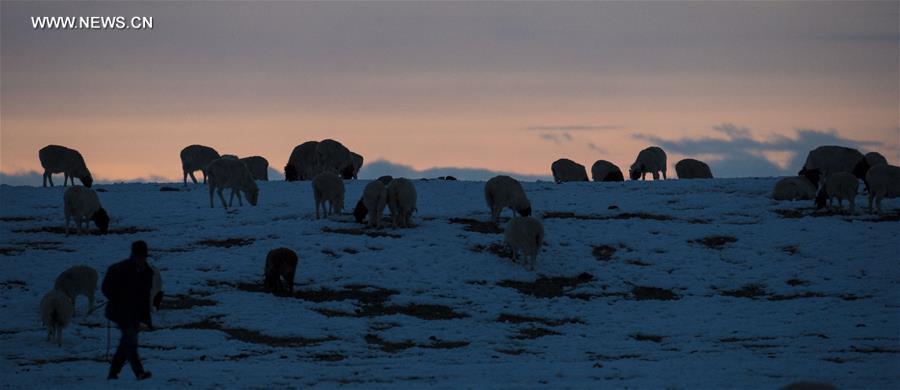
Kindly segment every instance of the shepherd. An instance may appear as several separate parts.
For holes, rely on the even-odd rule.
[[[152,285],[153,271],[147,263],[148,249],[146,242],[140,240],[132,243],[130,257],[110,266],[105,275],[102,285],[102,291],[108,301],[105,312],[106,317],[117,325],[121,333],[120,341],[112,360],[107,380],[118,379],[118,375],[127,360],[137,379],[142,380],[151,378],[151,372],[144,370],[138,354],[138,332],[141,324],[145,324],[149,329],[153,329],[150,313],[150,293]]]

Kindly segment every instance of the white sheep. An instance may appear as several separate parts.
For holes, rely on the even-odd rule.
[[[349,149],[339,142],[331,139],[321,140],[316,148],[317,164],[321,172],[327,171],[339,174],[344,172],[345,168],[350,166],[352,170],[352,159]]]
[[[617,182],[624,181],[624,177],[622,171],[614,164],[605,160],[598,160],[592,165],[591,170],[593,181],[598,182]]]
[[[267,160],[263,157],[259,156],[252,156],[239,159],[247,166],[255,180],[268,181],[268,168],[269,164]]]
[[[706,163],[695,159],[683,159],[675,164],[676,173],[679,179],[711,179],[713,176],[709,167]]]
[[[223,205],[225,209],[233,205],[233,200],[236,194],[240,204],[242,207],[241,192],[247,198],[249,203],[254,206],[257,204],[259,190],[249,170],[245,164],[238,160],[220,158],[210,163],[206,169],[208,177],[210,204],[211,208],[214,208],[214,191],[217,191]],[[228,204],[226,204],[223,194],[223,190],[227,188],[232,190]]]
[[[551,169],[555,182],[560,183],[566,182],[589,181],[585,167],[569,159],[562,158],[555,161],[551,164]]]
[[[631,166],[629,172],[631,180],[645,180],[646,173],[652,173],[654,180],[659,180],[659,172],[661,172],[664,180],[668,178],[666,177],[667,167],[667,155],[660,147],[652,146],[642,150],[638,155],[635,161]]]
[[[65,226],[66,235],[69,235],[69,224],[71,219],[74,219],[76,226],[76,233],[79,235],[89,230],[89,222],[93,221],[98,228],[101,234],[106,234],[108,230],[110,218],[105,209],[102,208],[97,194],[94,190],[81,186],[73,186],[64,192],[64,204]]]
[[[893,198],[900,197],[900,167],[886,164],[879,164],[869,169],[866,175],[866,180],[869,185],[868,203],[870,212],[882,213],[881,202],[882,198]],[[876,209],[872,208],[874,199]]]
[[[208,175],[207,166],[212,162],[220,158],[219,153],[213,148],[201,145],[194,144],[186,147],[180,152],[180,158],[182,163],[183,175],[183,186],[187,184],[186,180],[189,175],[196,185],[198,181],[194,175],[194,172],[199,170],[204,174],[203,183],[206,184]]]
[[[810,200],[815,198],[816,194],[816,187],[804,176],[795,176],[791,177],[786,177],[779,180],[776,183],[771,194],[771,197],[776,200]]]
[[[849,172],[839,172],[825,176],[816,197],[816,205],[818,210],[825,207],[827,198],[830,207],[834,198],[838,198],[838,207],[842,208],[842,200],[846,199],[849,203],[849,211],[852,215],[855,210],[855,199],[857,194],[858,184],[858,178]]]
[[[864,155],[864,158],[859,161],[853,170],[853,174],[857,177],[863,180],[867,191],[869,186],[865,178],[868,171],[871,167],[882,164],[888,164],[888,163],[885,157],[879,153],[875,152],[869,152]]]
[[[82,156],[78,151],[57,145],[49,145],[39,150],[39,158],[41,165],[44,169],[43,178],[43,186],[46,187],[48,180],[53,187],[52,174],[57,173],[64,173],[64,187],[70,179],[74,186],[74,179],[78,178],[84,186],[90,188],[93,182],[91,174],[86,165]]]
[[[544,235],[544,229],[542,224],[539,220],[532,217],[513,217],[507,226],[504,234],[506,242],[511,249],[513,262],[516,261],[518,251],[523,253],[526,268],[533,271],[536,267],[537,257],[543,243]]]
[[[78,265],[70,268],[62,272],[57,278],[55,282],[55,290],[64,292],[71,300],[74,312],[76,304],[76,296],[83,295],[87,297],[89,301],[87,315],[94,311],[94,297],[96,290],[98,278],[98,272],[92,267],[85,265]]]
[[[387,187],[381,181],[375,180],[368,184],[364,189],[362,198],[363,204],[368,212],[368,217],[367,226],[381,228],[381,219],[387,203]]]
[[[485,185],[484,192],[486,201],[488,206],[491,211],[492,220],[495,224],[499,224],[500,215],[503,209],[508,207],[512,210],[514,218],[517,213],[522,216],[531,216],[531,204],[526,195],[520,183],[515,179],[509,176],[503,175],[492,177]]]
[[[153,273],[150,295],[150,306],[154,311],[158,311],[160,307],[163,297],[162,286],[162,280],[160,270],[156,267],[151,265],[149,266]]]
[[[274,294],[285,293],[292,294],[296,267],[298,263],[298,255],[292,250],[288,248],[282,247],[270,251],[267,255],[264,271],[264,286],[265,290]]]
[[[316,141],[308,141],[297,146],[293,149],[285,168],[285,180],[290,181],[311,180],[320,172],[317,164],[318,159],[316,151],[320,142]]]
[[[821,146],[809,152],[803,167],[797,174],[807,177],[814,186],[818,187],[820,178],[825,175],[841,172],[859,172],[862,176],[856,176],[863,180],[865,174],[864,170],[855,169],[860,162],[864,160],[864,155],[855,149],[839,146]]]
[[[319,210],[321,205],[325,218],[327,218],[329,213],[329,208],[332,213],[340,214],[343,208],[344,202],[345,188],[342,179],[336,174],[332,172],[322,172],[315,177],[312,182],[312,186],[316,210],[316,219],[320,219],[320,214]],[[325,208],[325,202],[329,202],[329,207]]]
[[[73,317],[74,311],[73,305],[69,298],[64,292],[54,289],[46,294],[42,299],[40,305],[40,314],[42,322],[47,329],[48,333],[48,340],[56,339],[57,345],[62,347],[62,334],[63,328],[67,326]]]
[[[387,187],[387,201],[391,216],[392,223],[395,228],[401,226],[407,228],[411,226],[411,216],[413,211],[417,211],[417,193],[414,185],[408,179],[402,178],[394,178]]]

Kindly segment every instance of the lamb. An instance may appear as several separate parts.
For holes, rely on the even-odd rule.
[[[76,226],[76,233],[80,234],[89,230],[89,221],[93,221],[98,228],[101,234],[106,234],[108,230],[110,218],[105,209],[102,209],[98,196],[94,190],[80,186],[73,186],[64,192],[64,205],[65,225],[66,235],[69,235],[69,225],[70,219],[74,219]],[[81,229],[83,224],[84,230]]]
[[[554,179],[557,183],[584,181],[589,181],[585,167],[569,159],[561,158],[552,163],[551,168]]]
[[[514,263],[517,258],[517,253],[521,251],[524,255],[526,268],[532,271],[535,269],[538,254],[543,243],[544,233],[544,229],[542,223],[538,220],[532,217],[514,217],[509,223],[505,231],[505,240],[511,250]]]
[[[772,192],[771,197],[776,200],[807,200],[814,199],[816,195],[816,187],[804,176],[794,176],[780,179],[775,185]]]
[[[411,216],[413,211],[417,211],[416,203],[417,201],[417,193],[413,184],[410,180],[403,178],[396,178],[391,181],[387,188],[387,201],[390,212],[393,225],[396,228],[400,226],[407,228],[411,226]]]
[[[215,160],[220,158],[219,153],[213,148],[201,145],[194,144],[186,147],[180,152],[180,156],[182,164],[183,174],[183,185],[186,186],[186,180],[189,174],[194,184],[199,183],[194,174],[195,171],[199,170],[204,174],[203,183],[206,184],[208,173],[207,166]]]
[[[797,174],[807,177],[814,186],[818,187],[820,176],[843,172],[854,172],[855,170],[863,176],[856,176],[863,180],[865,176],[865,169],[854,169],[864,158],[862,153],[855,149],[839,146],[821,146],[809,152],[803,167]]]
[[[160,309],[163,297],[162,282],[160,270],[156,267],[151,265],[150,268],[153,272],[153,276],[152,281],[150,295],[150,306],[154,311],[158,311]]]
[[[604,160],[597,160],[592,166],[591,170],[593,181],[598,182],[619,182],[624,181],[624,177],[619,167],[608,161]]]
[[[842,207],[842,200],[847,199],[849,203],[849,211],[852,215],[855,210],[855,199],[857,194],[858,180],[853,174],[846,172],[838,172],[827,176],[824,180],[820,188],[816,197],[816,203],[817,209],[825,208],[826,198],[831,206],[833,198],[837,198],[839,207]]]
[[[40,313],[42,321],[48,332],[48,341],[55,338],[58,346],[62,347],[62,331],[70,322],[74,313],[74,308],[72,303],[64,292],[54,289],[46,294],[42,299],[40,306]]]
[[[309,141],[295,147],[293,150],[285,167],[285,177],[286,181],[293,181],[312,180],[319,171],[317,163],[317,155],[316,151],[319,143],[318,141]]]
[[[264,157],[258,156],[252,156],[239,159],[245,164],[253,176],[254,180],[268,181],[268,161]]]
[[[210,206],[214,209],[214,191],[218,190],[218,194],[225,209],[233,205],[233,200],[236,194],[239,201],[239,205],[243,205],[239,191],[242,192],[250,204],[254,206],[257,204],[259,190],[247,166],[239,160],[228,159],[220,158],[209,164],[206,169],[209,180],[209,188]],[[226,203],[223,194],[223,190],[229,188],[232,190],[228,205]]]
[[[679,179],[711,179],[713,176],[709,167],[706,163],[695,159],[684,159],[676,163],[675,167],[677,175]]]
[[[345,190],[343,181],[338,175],[332,172],[322,172],[315,177],[312,182],[316,211],[316,219],[320,219],[320,204],[324,213],[324,217],[327,218],[329,213],[329,208],[325,208],[325,202],[328,202],[331,212],[340,214],[343,208]]]
[[[293,287],[296,268],[298,261],[298,256],[293,250],[283,247],[269,251],[267,255],[264,271],[264,286],[265,290],[276,295],[281,294],[293,294]]]
[[[387,187],[380,181],[376,180],[369,183],[364,189],[361,200],[362,206],[361,209],[358,203],[357,207],[363,214],[368,213],[367,227],[381,228],[381,216],[383,215],[384,209],[387,203]],[[358,222],[362,221],[356,210],[354,212]]]
[[[335,173],[342,173],[348,165],[352,167],[353,163],[349,149],[337,141],[330,139],[321,140],[316,148],[317,164],[321,172],[329,171]]]
[[[86,165],[82,156],[78,151],[57,145],[49,145],[39,150],[39,158],[41,165],[44,169],[43,178],[43,186],[46,187],[49,180],[51,188],[53,185],[52,174],[57,173],[64,173],[64,187],[70,179],[74,185],[74,179],[78,178],[86,188],[91,188],[93,181],[91,174]]]
[[[667,167],[667,157],[665,152],[660,148],[656,146],[652,146],[642,150],[638,155],[635,161],[631,166],[629,172],[631,180],[645,180],[646,173],[652,173],[654,180],[659,180],[659,176],[658,172],[661,172],[664,180],[668,178],[666,177]]]
[[[503,209],[508,207],[512,210],[514,218],[517,213],[522,216],[530,216],[532,211],[530,202],[527,197],[521,185],[517,180],[505,175],[492,177],[485,185],[484,191],[487,204],[491,211],[492,220],[495,224],[499,224],[499,218]]]
[[[76,296],[83,295],[88,298],[89,303],[87,315],[94,311],[94,297],[97,285],[98,277],[98,273],[94,268],[84,265],[78,265],[70,268],[61,273],[56,279],[54,289],[63,292],[70,300],[72,304],[73,314],[76,304]]]
[[[866,175],[866,180],[869,185],[868,203],[870,212],[882,213],[881,200],[884,198],[893,198],[900,197],[900,167],[886,164],[879,164],[869,169]],[[871,208],[875,200],[876,209]]]

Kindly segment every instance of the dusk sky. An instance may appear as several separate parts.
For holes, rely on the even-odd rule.
[[[840,144],[883,153],[892,165],[900,161],[900,2],[684,2],[472,3],[346,2],[334,3],[236,2],[227,3],[26,3],[3,1],[0,76],[0,170],[8,177],[41,170],[37,154],[48,143],[79,149],[96,179],[181,179],[179,150],[196,142],[238,156],[261,155],[280,171],[294,146],[308,140],[335,138],[370,161],[383,160],[421,170],[437,167],[477,168],[549,177],[551,162],[566,156],[588,167],[597,159],[608,159],[626,170],[642,147],[659,144],[669,153],[670,172],[676,161],[687,156],[707,160],[717,177],[795,174],[807,151],[822,144]],[[31,28],[31,16],[118,16],[153,16],[152,30],[59,30]]]

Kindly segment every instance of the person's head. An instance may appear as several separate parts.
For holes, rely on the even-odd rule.
[[[131,248],[131,259],[142,262],[146,261],[148,254],[148,247],[145,241],[141,240],[133,241]]]

